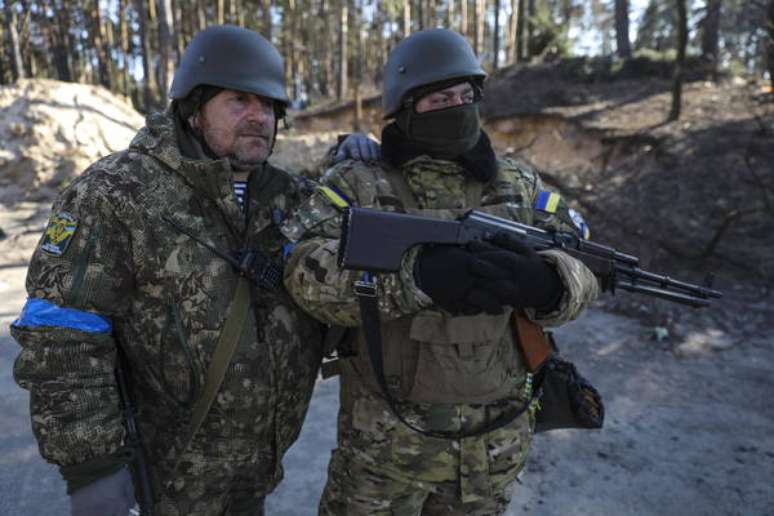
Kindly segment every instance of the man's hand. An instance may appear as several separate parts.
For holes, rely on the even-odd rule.
[[[124,468],[117,472],[102,478],[75,491],[70,497],[72,516],[128,516],[135,505],[135,499],[131,477],[127,469]]]
[[[503,312],[504,300],[510,292],[502,288],[502,278],[508,277],[508,271],[501,268],[477,250],[473,250],[454,245],[425,245],[420,252],[415,271],[415,276],[419,287],[439,306],[454,315],[471,315],[484,312],[490,314],[499,314]]]
[[[554,267],[544,261],[533,249],[507,233],[501,232],[495,235],[491,242],[494,246],[483,243],[472,244],[481,259],[496,266],[498,271],[506,271],[505,275],[498,278],[500,282],[499,289],[508,292],[500,299],[506,304],[515,308],[533,308],[545,312],[553,311],[557,306],[564,291],[560,277]]]
[[[378,142],[370,138],[362,132],[350,133],[344,140],[340,142],[334,155],[333,160],[334,164],[346,159],[350,159],[362,161],[374,161],[381,158],[381,148]]]

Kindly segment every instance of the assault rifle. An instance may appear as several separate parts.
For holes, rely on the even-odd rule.
[[[132,468],[139,490],[137,497],[139,504],[129,511],[132,516],[153,516],[153,502],[152,493],[146,458],[138,425],[136,419],[137,411],[132,398],[129,386],[130,381],[128,367],[128,361],[119,347],[115,372],[123,414],[126,431],[125,443],[133,451]]]
[[[472,241],[488,241],[498,232],[505,232],[519,239],[537,251],[549,249],[560,249],[583,262],[597,276],[603,290],[613,293],[618,289],[655,297],[694,307],[707,307],[711,298],[722,298],[722,293],[711,288],[712,278],[708,277],[703,286],[677,280],[639,268],[639,258],[620,252],[613,248],[583,239],[570,232],[548,231],[474,210],[468,212],[457,220],[443,220],[424,216],[396,213],[363,208],[349,207],[344,215],[338,259],[339,266],[346,269],[380,272],[393,272],[399,270],[403,254],[412,246],[427,243],[464,245]]]

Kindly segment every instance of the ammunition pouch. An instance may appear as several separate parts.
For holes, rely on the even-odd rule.
[[[554,354],[542,367],[536,376],[535,385],[540,395],[540,407],[536,414],[535,433],[564,428],[593,429],[598,429],[602,427],[604,422],[604,407],[601,396],[597,390],[579,373],[574,365]]]

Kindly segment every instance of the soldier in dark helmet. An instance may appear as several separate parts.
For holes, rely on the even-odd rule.
[[[296,244],[285,268],[285,285],[296,301],[320,321],[349,328],[338,345],[341,385],[337,448],[333,451],[319,511],[324,515],[494,515],[506,512],[514,482],[523,467],[533,435],[535,400],[526,363],[515,343],[511,326],[514,310],[541,326],[561,324],[574,318],[598,295],[598,285],[592,273],[579,261],[560,251],[536,252],[499,234],[494,245],[418,245],[405,254],[400,272],[375,275],[377,301],[371,305],[378,314],[383,374],[380,379],[371,351],[374,317],[363,317],[356,294],[373,278],[336,266],[342,211],[349,205],[453,219],[472,208],[528,224],[585,232],[585,225],[556,194],[545,190],[535,169],[524,161],[497,158],[480,124],[478,108],[485,74],[467,41],[460,34],[443,28],[415,32],[396,46],[385,66],[383,101],[385,118],[393,120],[382,131],[382,161],[368,162],[341,161],[325,173],[322,186],[280,228]]]
[[[285,217],[305,196],[307,183],[267,162],[287,103],[282,58],[271,44],[255,32],[234,26],[211,26],[196,35],[184,53],[169,94],[173,101],[168,112],[152,114],[126,150],[98,160],[59,195],[26,276],[29,299],[11,331],[22,348],[13,368],[16,382],[31,393],[32,426],[44,459],[58,465],[65,480],[74,516],[128,515],[140,490],[139,474],[128,467],[137,451],[127,434],[115,371],[119,356],[129,367],[129,396],[139,408],[137,417],[150,487],[142,513],[168,516],[263,515],[264,498],[282,478],[282,456],[299,435],[320,363],[320,325],[296,307],[280,283],[287,239],[277,230]],[[344,143],[344,152],[374,149],[360,134]]]

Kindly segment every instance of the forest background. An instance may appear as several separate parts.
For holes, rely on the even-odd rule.
[[[265,0],[2,0],[0,84],[7,84],[19,78],[41,77],[100,85],[131,98],[136,109],[143,113],[166,106],[166,93],[180,55],[194,33],[211,23],[231,23],[255,29],[273,42],[285,58],[287,84],[295,107],[311,106],[332,98],[357,98],[379,89],[383,64],[391,48],[410,32],[429,27],[444,26],[464,33],[490,73],[512,64],[550,61],[574,55],[614,56],[622,60],[636,56],[682,60],[686,55],[698,57],[712,74],[719,71],[763,77],[774,77],[774,0],[415,0],[288,0],[277,2]]]

